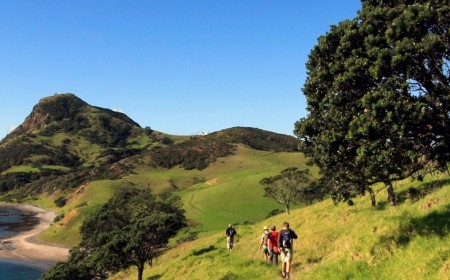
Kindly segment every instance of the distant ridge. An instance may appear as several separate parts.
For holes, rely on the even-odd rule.
[[[171,168],[179,166],[187,170],[196,169],[201,171],[220,158],[231,156],[235,153],[236,145],[243,145],[251,149],[278,152],[298,152],[298,140],[294,137],[250,127],[233,127],[204,135],[192,136],[176,136],[154,131],[149,127],[143,128],[125,114],[108,109],[90,105],[72,93],[65,93],[42,98],[33,108],[22,124],[4,138],[0,144],[0,192],[25,187],[33,192],[64,187],[74,187],[84,182],[102,179],[117,179],[132,173],[137,166],[133,157],[138,156],[141,161],[156,167]],[[123,162],[135,162],[128,165]]]

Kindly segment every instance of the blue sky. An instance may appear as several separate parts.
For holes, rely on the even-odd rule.
[[[25,119],[40,98],[58,93],[73,93],[91,105],[122,111],[142,126],[177,135],[190,135],[238,126],[249,126],[292,135],[295,121],[306,115],[305,97],[300,92],[306,77],[305,65],[310,51],[317,42],[317,38],[329,30],[330,26],[348,18],[354,18],[361,7],[360,0],[271,1],[259,0],[88,0],[0,0],[0,139]]]

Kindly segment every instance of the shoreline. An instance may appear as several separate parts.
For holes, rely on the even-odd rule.
[[[18,230],[14,235],[2,238],[0,238],[0,242],[3,244],[8,244],[8,248],[0,250],[0,261],[8,261],[19,264],[30,266],[39,269],[46,270],[48,269],[58,262],[66,261],[69,254],[69,249],[59,246],[50,245],[39,241],[34,241],[36,236],[50,227],[57,214],[52,211],[31,205],[0,203],[0,207],[17,209],[18,210],[36,218],[38,220],[32,226],[24,228],[20,231],[20,225],[14,230]]]

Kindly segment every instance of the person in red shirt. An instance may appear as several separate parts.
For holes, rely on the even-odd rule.
[[[280,252],[279,251],[278,244],[277,244],[279,232],[276,231],[276,226],[272,226],[271,228],[271,232],[269,234],[268,248],[269,252],[269,259],[272,264],[276,266],[278,266],[278,256]]]

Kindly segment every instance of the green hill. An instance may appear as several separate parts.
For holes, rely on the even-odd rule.
[[[110,110],[90,105],[72,94],[59,94],[41,99],[21,125],[0,142],[0,193],[21,189],[11,199],[22,200],[27,197],[55,190],[72,190],[85,183],[97,180],[121,178],[132,173],[134,168],[139,168],[139,162],[133,161],[133,156],[138,156],[148,164],[157,167],[171,168],[181,166],[186,169],[204,169],[219,158],[233,155],[236,144],[243,144],[255,150],[288,151],[297,151],[297,141],[294,137],[252,128],[232,128],[204,136],[174,136],[155,131],[148,127],[143,128],[124,114]]]
[[[264,197],[262,188],[259,184],[260,179],[276,174],[288,166],[304,166],[304,157],[299,153],[260,151],[251,149],[242,145],[237,145],[234,155],[220,159],[201,170],[187,170],[181,167],[168,169],[145,164],[146,156],[136,156],[123,162],[124,166],[140,163],[133,168],[133,173],[118,179],[97,180],[87,183],[65,196],[66,204],[60,208],[55,208],[53,201],[61,195],[58,191],[50,195],[43,193],[37,199],[23,200],[53,209],[64,214],[64,218],[42,235],[43,239],[52,242],[74,245],[80,240],[77,230],[85,217],[97,207],[113,196],[116,191],[131,186],[150,186],[155,192],[176,191],[182,198],[187,216],[195,226],[189,230],[196,234],[207,235],[220,230],[230,222],[238,224],[254,224],[264,219],[275,210],[279,212],[283,207],[272,200]]]
[[[371,208],[369,197],[354,199],[355,205],[340,204],[336,205],[328,200],[303,208],[292,211],[291,215],[282,214],[262,221],[257,225],[237,225],[238,237],[235,249],[231,252],[226,249],[224,233],[226,225],[222,225],[222,231],[188,242],[177,245],[154,262],[153,266],[146,269],[143,279],[278,279],[279,268],[275,268],[262,261],[262,254],[258,249],[261,230],[264,225],[275,225],[280,227],[286,219],[300,237],[294,244],[294,253],[292,279],[450,279],[450,176],[446,174],[438,174],[433,176],[427,176],[423,182],[404,180],[397,185],[401,202],[396,208],[389,206],[387,200],[379,197],[379,206],[375,209]],[[131,269],[111,279],[136,279],[135,270]],[[414,197],[407,197],[409,187],[414,187],[417,191]],[[386,196],[384,191],[377,196]]]
[[[38,237],[44,241],[74,246],[80,241],[78,230],[86,217],[118,192],[129,187],[150,187],[157,193],[175,191],[183,200],[190,227],[174,239],[170,250],[154,262],[154,266],[146,269],[146,279],[274,279],[279,271],[263,262],[258,247],[262,225],[280,225],[287,219],[300,237],[295,247],[293,279],[448,279],[450,250],[449,241],[450,176],[443,174],[428,175],[423,182],[404,180],[395,186],[401,204],[393,209],[383,198],[384,192],[378,193],[378,208],[372,208],[368,198],[355,199],[352,207],[345,204],[334,205],[329,199],[306,207],[301,205],[294,207],[291,215],[281,214],[282,206],[263,196],[260,179],[278,174],[287,167],[307,168],[304,156],[297,149],[297,138],[253,128],[237,127],[199,136],[175,136],[141,127],[123,114],[89,105],[70,93],[43,98],[35,107],[25,122],[0,143],[0,200],[38,205],[55,210],[60,215],[52,226]],[[235,223],[239,234],[236,250],[229,252],[225,248],[224,230],[229,223]],[[132,269],[112,278],[116,279],[136,279]],[[317,170],[312,168],[313,177],[317,177]],[[408,192],[412,186],[416,192]]]
[[[61,215],[57,223],[41,237],[47,241],[75,246],[79,240],[78,228],[86,216],[120,190],[131,186],[150,187],[156,192],[177,191],[185,202],[187,214],[192,224],[198,225],[191,231],[202,234],[221,229],[224,223],[256,223],[271,213],[280,211],[281,207],[271,200],[263,197],[262,189],[258,182],[262,178],[275,175],[285,168],[293,166],[304,168],[304,157],[297,151],[297,138],[254,128],[238,127],[226,129],[206,135],[190,136],[176,136],[154,131],[148,127],[142,128],[124,114],[90,105],[72,94],[59,94],[41,99],[24,123],[0,142],[0,200],[35,204],[56,210]]]

